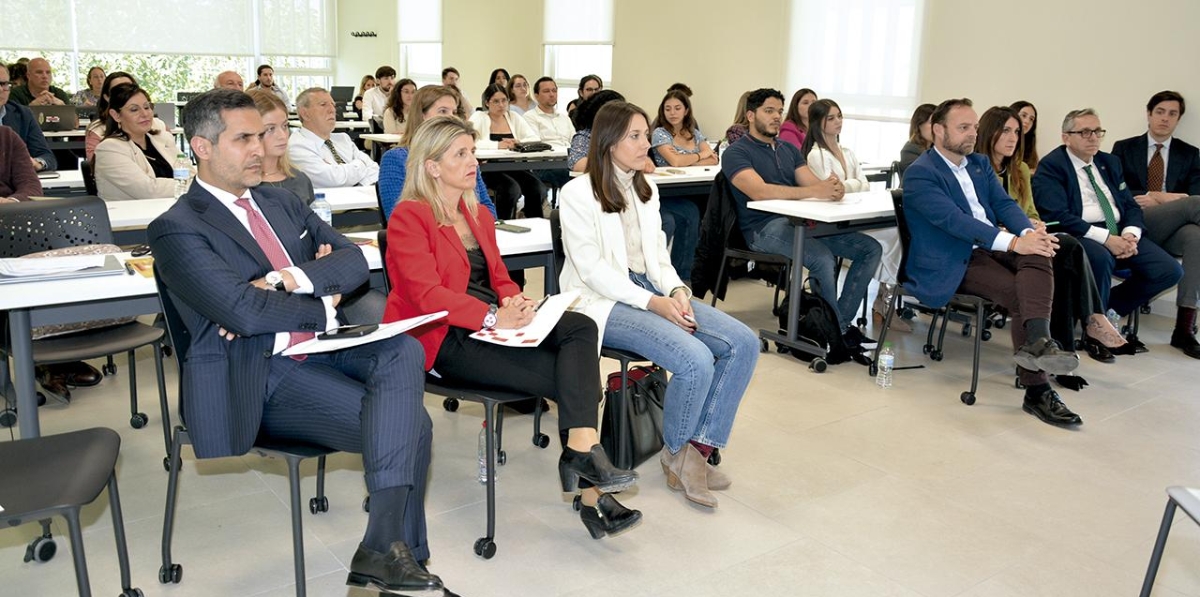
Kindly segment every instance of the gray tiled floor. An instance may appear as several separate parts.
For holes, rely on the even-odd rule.
[[[763,354],[722,466],[736,481],[714,512],[695,507],[667,488],[656,464],[643,465],[641,486],[620,499],[646,513],[643,525],[621,537],[592,541],[556,487],[556,449],[539,450],[528,443],[531,418],[511,416],[505,429],[509,459],[499,479],[498,555],[488,562],[473,555],[471,545],[484,529],[483,494],[473,475],[481,408],[466,403],[457,413],[443,412],[439,398],[426,398],[435,426],[434,462],[428,504],[434,570],[463,596],[620,595],[645,596],[789,595],[945,597],[1136,595],[1163,508],[1167,484],[1200,485],[1200,364],[1165,346],[1174,309],[1162,300],[1143,324],[1151,352],[1105,366],[1085,359],[1081,372],[1093,384],[1081,393],[1063,391],[1066,402],[1086,420],[1075,432],[1052,428],[1021,412],[1003,331],[985,346],[978,404],[966,408],[957,399],[969,381],[969,340],[950,332],[946,361],[934,364],[921,355],[925,323],[913,334],[897,336],[900,365],[925,363],[927,369],[897,372],[895,388],[878,390],[859,365],[845,364],[817,376],[791,357]],[[151,366],[140,367],[150,427],[135,431],[127,426],[125,367],[98,388],[77,390],[71,407],[45,406],[40,414],[46,434],[100,424],[119,430],[124,439],[120,475],[136,585],[150,595],[288,596],[293,593],[285,472],[282,463],[250,456],[213,462],[185,458],[174,558],[186,568],[182,585],[163,586],[157,580],[165,482]],[[345,588],[345,568],[365,524],[360,462],[351,454],[331,459],[328,488],[331,512],[304,516],[309,595],[368,595]],[[60,555],[47,564],[22,564],[21,555],[36,526],[0,531],[0,595],[72,595],[75,589],[66,540],[60,539]],[[1200,530],[1181,515],[1170,538],[1156,596],[1200,595]],[[116,594],[117,578],[106,499],[85,512],[85,539],[96,594]],[[723,308],[755,326],[771,325],[768,290],[753,282],[738,282]],[[313,481],[310,464],[304,492],[311,496]]]

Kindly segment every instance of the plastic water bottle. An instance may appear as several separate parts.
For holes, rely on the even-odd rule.
[[[488,480],[487,435],[488,433],[487,422],[484,421],[478,437],[478,448],[477,448],[479,468],[477,478],[480,484],[486,484]],[[496,475],[497,481],[499,475]]]
[[[1106,312],[1106,316],[1114,328],[1120,330],[1121,328],[1121,317],[1112,309],[1108,309]]]
[[[878,356],[877,363],[877,371],[876,382],[879,387],[884,388],[888,388],[892,386],[892,377],[894,366],[895,356],[891,342],[886,342],[883,347]]]
[[[327,224],[332,226],[332,212],[330,204],[326,201],[324,193],[316,193],[315,199],[310,205],[311,210]]]
[[[174,189],[174,198],[177,199],[188,190],[191,174],[190,165],[190,161],[184,153],[179,152],[176,157],[173,167],[173,178],[175,182]]]

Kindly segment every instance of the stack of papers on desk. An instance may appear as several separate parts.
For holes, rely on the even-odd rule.
[[[0,276],[13,277],[35,277],[72,272],[76,272],[90,268],[99,268],[105,265],[106,255],[80,255],[46,258],[12,258],[0,259]]]

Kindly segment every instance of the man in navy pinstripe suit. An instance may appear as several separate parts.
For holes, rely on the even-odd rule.
[[[162,282],[169,288],[193,339],[182,373],[189,398],[183,410],[198,458],[246,454],[259,436],[301,440],[343,451],[362,452],[371,505],[367,531],[352,561],[348,584],[390,591],[443,590],[442,581],[418,564],[429,557],[423,504],[431,447],[431,421],[423,405],[423,352],[418,342],[406,335],[350,349],[294,359],[280,354],[287,346],[338,325],[337,308],[342,296],[367,282],[368,268],[362,252],[284,190],[255,187],[261,182],[264,126],[251,98],[240,91],[213,90],[189,102],[185,132],[199,164],[195,185],[149,227],[148,235]]]

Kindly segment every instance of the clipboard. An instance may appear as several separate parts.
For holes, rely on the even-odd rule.
[[[125,268],[116,255],[107,254],[102,266],[73,271],[51,273],[28,276],[11,276],[0,274],[0,285],[9,284],[63,280],[69,280],[94,277],[125,274]]]

